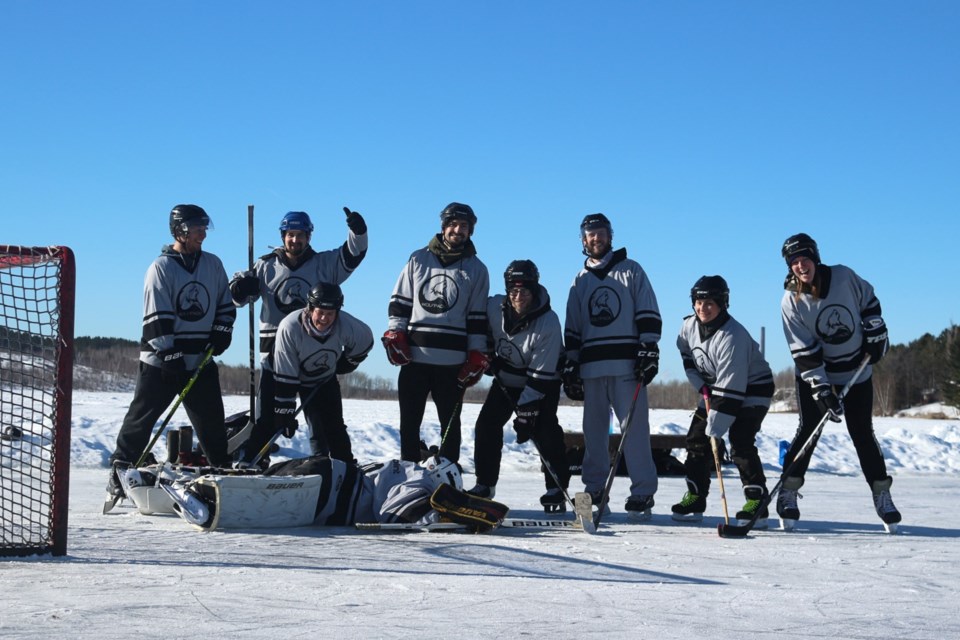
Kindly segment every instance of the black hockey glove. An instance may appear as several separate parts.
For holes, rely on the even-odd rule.
[[[650,384],[658,373],[659,351],[659,346],[655,343],[640,343],[636,359],[634,370],[637,380],[642,382],[645,387]]]
[[[813,387],[813,396],[821,412],[825,415],[829,415],[829,419],[834,422],[841,422],[841,417],[844,412],[841,401],[833,391],[829,384],[823,384]]]
[[[362,361],[366,359],[366,354],[355,356],[349,356],[344,353],[337,360],[335,371],[336,374],[346,374],[351,373],[357,369]]]
[[[288,406],[277,405],[274,410],[274,423],[275,431],[290,439],[294,437],[297,431],[298,427],[295,408]]]
[[[513,427],[516,433],[516,440],[517,444],[522,444],[528,441],[533,437],[536,421],[539,414],[539,401],[534,401],[518,406],[516,410],[516,417],[513,423]]]
[[[209,347],[212,347],[214,356],[220,356],[229,348],[232,338],[233,325],[214,324],[209,337]]]
[[[161,376],[164,382],[170,385],[178,387],[183,387],[187,380],[186,369],[182,350],[176,349],[158,352],[157,356],[160,360]]]
[[[584,392],[582,380],[580,376],[580,367],[579,362],[565,359],[561,363],[561,379],[565,395],[571,400],[580,401],[584,401]]]
[[[355,211],[351,211],[348,207],[342,207],[346,215],[346,221],[349,229],[356,235],[362,235],[367,233],[367,227],[364,219],[361,214]]]
[[[233,301],[239,304],[244,304],[256,300],[260,293],[259,279],[250,271],[236,273],[228,285]]]
[[[862,346],[862,353],[869,355],[871,365],[876,364],[882,359],[888,349],[889,343],[887,330],[884,322],[882,318],[876,317],[864,322],[863,330],[864,334]]]

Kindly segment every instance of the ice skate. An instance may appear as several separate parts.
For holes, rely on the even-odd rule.
[[[742,509],[736,513],[736,519],[739,526],[747,526],[756,514],[757,516],[753,529],[760,530],[764,530],[768,528],[768,519],[769,513],[767,505],[761,506],[767,494],[765,487],[758,485],[746,485],[744,488],[744,494],[746,501]]]
[[[672,513],[671,517],[674,521],[688,523],[698,523],[702,521],[706,505],[706,497],[699,494],[697,484],[687,478],[687,483],[688,489],[678,504],[674,504],[671,508]]]
[[[892,478],[888,477],[886,479],[873,482],[872,487],[873,496],[876,512],[883,522],[885,530],[889,533],[895,534],[901,521],[902,517],[892,501],[892,497],[889,490],[892,483]]]
[[[794,529],[796,523],[800,517],[797,500],[803,497],[799,494],[799,490],[803,483],[803,479],[796,477],[789,477],[784,480],[782,488],[777,497],[777,512],[780,517],[782,530],[789,531]]]
[[[496,492],[495,486],[489,486],[481,484],[476,484],[474,487],[466,491],[466,493],[485,499],[494,499]]]
[[[655,503],[653,496],[632,496],[626,501],[625,508],[629,519],[637,522],[648,521],[652,518],[651,510]]]
[[[562,489],[555,487],[550,489],[540,498],[540,502],[544,509],[545,513],[562,513],[566,512],[566,499]]]

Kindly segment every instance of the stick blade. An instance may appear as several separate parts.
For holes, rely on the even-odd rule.
[[[750,525],[737,525],[725,523],[720,523],[718,526],[718,533],[720,537],[727,538],[745,538],[753,527]]]

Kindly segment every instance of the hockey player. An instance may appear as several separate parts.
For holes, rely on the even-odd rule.
[[[339,285],[321,282],[313,286],[308,294],[306,308],[292,313],[282,320],[277,331],[273,357],[274,377],[273,421],[258,421],[253,435],[244,447],[240,461],[249,463],[275,432],[292,439],[297,429],[296,404],[298,392],[302,402],[305,419],[310,428],[310,448],[312,454],[326,454],[341,460],[353,460],[350,440],[344,423],[341,392],[337,375],[353,372],[367,356],[373,345],[373,333],[366,324],[342,310],[344,297]]]
[[[565,391],[571,399],[584,401],[583,426],[585,452],[582,470],[582,479],[595,504],[599,504],[610,465],[609,444],[609,412],[611,408],[620,422],[625,421],[636,395],[636,404],[624,449],[624,456],[631,481],[630,494],[625,506],[629,516],[637,521],[650,518],[658,483],[650,442],[647,388],[657,374],[662,323],[655,294],[643,268],[627,256],[626,249],[612,250],[613,229],[605,214],[598,213],[585,216],[580,226],[582,249],[587,258],[571,287],[567,303],[565,327],[565,363],[562,375]]]
[[[211,349],[214,356],[221,355],[230,345],[236,310],[231,300],[225,270],[218,256],[201,250],[212,220],[200,206],[180,203],[169,213],[169,228],[174,240],[148,268],[144,285],[144,305],[139,372],[133,399],[118,434],[115,450],[110,457],[111,468],[104,511],[108,511],[124,495],[116,471],[137,461],[147,445],[153,428],[172,400],[179,395],[203,359],[205,351]],[[220,382],[216,363],[210,360],[201,371],[183,403],[207,459],[212,466],[229,465]]]
[[[513,424],[518,444],[532,440],[549,466],[545,471],[546,492],[540,499],[547,512],[565,511],[565,493],[570,477],[561,428],[557,419],[560,385],[557,367],[562,345],[562,333],[559,319],[551,307],[548,291],[540,284],[538,267],[530,260],[514,260],[504,272],[505,295],[496,295],[489,298],[487,305],[489,341],[493,354],[491,369],[495,377],[476,422],[475,458],[477,483],[468,493],[488,498],[494,497],[500,466],[503,441],[503,427],[515,410],[516,416]]]
[[[357,523],[411,523],[427,525],[443,521],[460,522],[480,531],[495,527],[509,511],[505,505],[462,493],[461,469],[458,464],[432,455],[420,463],[396,460],[362,466],[321,455],[274,464],[261,476],[232,477],[228,484],[217,485],[222,479],[209,478],[163,486],[175,503],[174,509],[183,519],[201,528],[262,527],[294,526],[291,521],[319,526],[348,526]],[[266,499],[250,513],[231,513],[226,510],[251,511],[250,503],[231,499],[230,491],[242,492],[244,485],[264,486],[260,480],[291,477],[304,477],[304,482],[283,486],[280,482],[268,483],[258,497]],[[300,486],[309,482],[320,486],[318,491],[297,493]]]
[[[744,327],[729,314],[729,290],[726,282],[720,275],[700,277],[689,292],[695,313],[684,319],[677,341],[686,376],[702,396],[687,434],[687,453],[685,464],[687,491],[680,502],[672,506],[672,518],[679,521],[702,521],[710,486],[713,456],[709,438],[722,439],[729,431],[732,459],[739,471],[746,501],[744,508],[735,515],[738,520],[749,520],[760,510],[755,528],[765,528],[769,510],[762,504],[767,492],[765,477],[755,440],[769,407],[774,390],[772,373],[757,344]]]
[[[262,299],[259,330],[259,346],[261,354],[261,375],[258,396],[257,420],[271,421],[274,414],[272,400],[275,394],[274,384],[273,349],[279,324],[288,314],[306,307],[308,292],[320,281],[341,285],[364,260],[368,245],[367,226],[361,214],[344,207],[348,229],[348,238],[339,248],[316,252],[310,244],[314,227],[307,212],[291,211],[283,216],[279,227],[282,246],[263,256],[254,264],[253,271],[238,272],[230,282],[230,291],[234,302],[238,308]],[[272,425],[265,425],[266,431],[272,432]]]
[[[891,498],[890,487],[892,483],[872,425],[873,396],[872,365],[880,361],[888,349],[888,336],[880,305],[871,285],[845,265],[822,265],[817,244],[809,235],[802,233],[788,237],[781,248],[788,268],[781,305],[784,333],[795,363],[800,420],[799,426],[784,460],[785,469],[792,463],[798,451],[824,416],[835,422],[844,418],[866,480],[871,489],[876,511],[888,530],[893,530],[902,518]],[[800,515],[797,502],[812,451],[800,460],[791,476],[785,478],[777,500],[777,510],[785,529],[792,529]],[[865,355],[869,356],[869,365],[841,402],[835,390],[849,382]]]
[[[390,299],[388,328],[382,339],[389,362],[401,367],[398,378],[401,459],[409,461],[420,460],[420,428],[428,395],[432,396],[442,428],[440,455],[452,461],[459,460],[461,439],[460,400],[466,388],[478,382],[489,364],[486,348],[486,307],[489,290],[488,270],[477,256],[472,240],[477,218],[470,206],[454,202],[440,212],[441,231],[425,247],[414,252],[401,272]]]

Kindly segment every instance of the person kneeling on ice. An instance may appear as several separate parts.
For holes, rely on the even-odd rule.
[[[298,427],[296,401],[299,392],[306,421],[310,428],[310,448],[312,454],[328,454],[338,459],[353,460],[351,443],[343,417],[341,390],[337,375],[353,372],[367,356],[373,345],[373,335],[368,325],[342,310],[344,297],[338,284],[319,282],[310,289],[305,309],[292,312],[281,321],[277,332],[273,355],[274,397],[272,405],[274,410],[273,420],[258,420],[249,441],[244,444],[235,464],[238,468],[248,467],[275,432],[292,439]]]
[[[425,525],[441,522],[461,523],[480,532],[496,527],[507,514],[509,508],[500,503],[470,495],[462,491],[461,469],[458,464],[438,456],[431,456],[421,463],[397,460],[361,466],[321,455],[275,463],[260,476],[203,476],[192,482],[161,485],[174,500],[174,509],[184,520],[204,530],[223,528],[274,528],[290,526],[349,526],[359,523],[411,523]]]
[[[729,287],[720,275],[700,277],[689,292],[695,313],[684,319],[677,341],[686,375],[701,396],[687,435],[687,454],[685,465],[687,491],[680,502],[672,506],[672,518],[677,521],[701,522],[710,486],[713,455],[710,438],[722,439],[729,430],[732,458],[739,471],[746,501],[743,509],[736,514],[737,521],[750,521],[759,510],[755,528],[765,528],[768,515],[766,481],[755,440],[768,410],[774,390],[772,373],[757,344],[744,327],[729,314]]]

